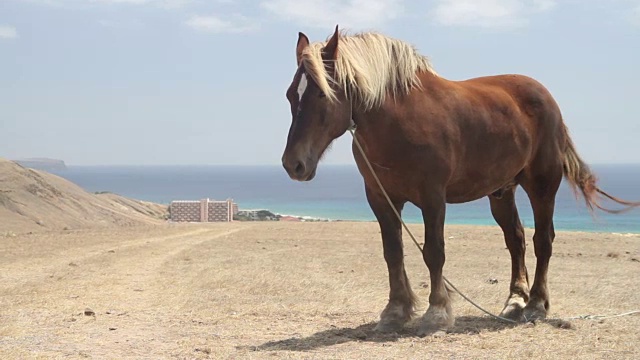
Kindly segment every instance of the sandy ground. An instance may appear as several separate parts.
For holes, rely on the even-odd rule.
[[[250,223],[161,225],[108,229],[57,231],[0,237],[0,359],[53,358],[85,358],[108,359],[137,358],[229,358],[362,359],[407,358],[467,358],[482,359],[545,358],[629,359],[640,358],[640,314],[599,320],[571,320],[571,329],[562,328],[557,320],[513,327],[488,318],[459,297],[455,297],[456,328],[442,337],[415,337],[415,322],[400,334],[379,335],[371,331],[387,299],[387,277],[377,223],[271,223]],[[616,314],[640,309],[639,281],[640,269],[640,235],[573,233],[558,232],[550,270],[551,317]],[[462,290],[489,310],[498,312],[508,293],[509,257],[497,227],[448,226],[447,231],[447,262],[444,274]],[[413,287],[422,300],[420,315],[426,308],[428,271],[416,249],[407,241],[407,268]],[[533,274],[534,259],[531,245],[528,256],[529,272]],[[411,226],[422,240],[422,226]]]

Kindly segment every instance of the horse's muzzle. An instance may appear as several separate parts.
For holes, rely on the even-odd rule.
[[[312,180],[315,176],[316,172],[316,166],[315,162],[308,160],[302,160],[294,158],[290,158],[283,156],[282,162],[284,167],[291,179],[299,181],[308,181]]]

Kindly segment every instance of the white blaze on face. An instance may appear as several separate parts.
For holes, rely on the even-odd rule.
[[[299,96],[299,100],[301,100],[304,93],[307,87],[307,81],[306,74],[303,73],[300,80],[297,91]]]

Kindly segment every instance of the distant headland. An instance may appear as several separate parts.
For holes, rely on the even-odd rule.
[[[39,170],[49,171],[56,170],[66,170],[67,166],[63,160],[46,158],[25,158],[23,159],[18,159],[13,161],[22,166]]]

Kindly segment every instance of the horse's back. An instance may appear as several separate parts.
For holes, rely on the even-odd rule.
[[[535,79],[524,75],[514,74],[506,74],[474,78],[460,82],[463,86],[472,88],[476,91],[494,91],[498,89],[507,93],[513,100],[513,104],[518,108],[520,116],[512,121],[520,120],[527,122],[533,142],[534,155],[540,151],[555,150],[563,150],[565,142],[566,133],[560,108],[549,90],[541,83]]]
[[[497,75],[474,78],[459,82],[462,86],[474,88],[477,91],[491,91],[491,89],[500,89],[512,96],[522,110],[527,114],[540,118],[553,117],[549,120],[561,121],[559,108],[555,100],[547,88],[541,83],[535,79],[524,75],[514,74],[507,74],[505,75]]]
[[[557,158],[562,150],[564,142],[564,128],[559,107],[549,92],[541,83],[529,77],[520,75],[496,75],[449,83],[453,90],[459,94],[455,97],[458,104],[457,120],[460,136],[460,151],[455,166],[455,170],[448,188],[448,193],[452,202],[463,202],[486,195],[505,184],[517,181],[516,177],[529,166],[544,159]],[[474,183],[469,183],[468,178],[475,178]]]

